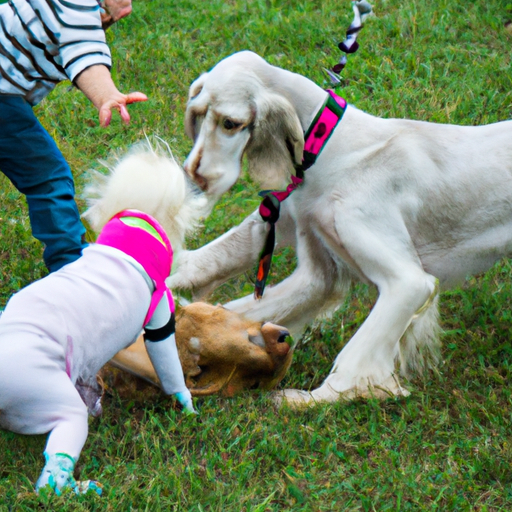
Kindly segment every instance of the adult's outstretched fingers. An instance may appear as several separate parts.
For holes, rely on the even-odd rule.
[[[125,105],[121,104],[119,107],[119,112],[122,120],[125,124],[129,124],[130,120],[130,116],[127,109]]]

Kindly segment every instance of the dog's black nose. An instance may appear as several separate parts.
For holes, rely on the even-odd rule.
[[[282,331],[280,331],[279,336],[277,341],[278,343],[282,343],[286,342],[286,340],[290,335],[290,333],[288,331],[284,330]]]

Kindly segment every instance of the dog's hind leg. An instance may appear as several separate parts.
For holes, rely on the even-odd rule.
[[[49,427],[50,431],[44,453],[46,463],[36,484],[36,490],[38,491],[48,485],[58,494],[67,489],[71,489],[76,493],[84,493],[92,489],[100,495],[102,491],[100,483],[91,480],[75,481],[73,474],[74,468],[87,437],[88,430],[87,409],[78,392],[67,375],[61,371],[56,375],[52,375],[51,380],[43,385],[44,397],[39,405],[44,407],[45,413],[41,411],[39,421]]]
[[[42,408],[38,416],[41,425],[45,424],[45,430],[49,427],[50,431],[44,453],[46,463],[36,484],[37,492],[48,485],[58,494],[67,489],[71,489],[77,493],[83,493],[93,489],[100,495],[102,491],[100,484],[94,481],[87,480],[76,482],[73,475],[74,468],[87,437],[88,430],[87,417],[87,408],[69,378],[64,372],[60,371],[41,387],[45,397],[40,400],[39,407]]]
[[[348,254],[354,266],[370,281],[376,285],[380,294],[369,316],[336,358],[330,374],[319,388],[310,392],[286,390],[282,397],[289,403],[298,405],[333,401],[361,396],[374,396],[379,397],[407,395],[408,391],[404,390],[399,383],[395,370],[396,361],[399,355],[399,342],[419,309],[425,304],[435,288],[436,278],[425,273],[415,252],[399,212],[394,212],[389,208],[367,216],[359,207],[337,212],[335,228],[326,234],[331,237],[331,247],[337,238],[341,254]],[[355,204],[368,204],[363,201]]]

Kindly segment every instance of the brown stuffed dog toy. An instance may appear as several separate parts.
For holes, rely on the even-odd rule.
[[[228,397],[247,389],[272,389],[282,380],[292,361],[292,350],[290,344],[289,332],[284,328],[271,323],[253,322],[238,314],[219,306],[198,302],[179,308],[176,317],[176,342],[187,385],[193,396],[201,396],[217,394]],[[119,352],[111,362],[115,366],[144,379],[155,385],[159,385],[158,379],[146,351],[142,336],[133,345]]]

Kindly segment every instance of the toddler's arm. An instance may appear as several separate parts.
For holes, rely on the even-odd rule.
[[[133,103],[147,100],[147,96],[140,92],[136,92],[125,94],[119,92],[112,79],[108,68],[103,65],[94,65],[86,69],[79,74],[75,80],[77,86],[97,108],[99,113],[100,125],[105,127],[109,125],[112,117],[112,109],[118,110],[124,122],[129,124],[130,118],[126,105]]]
[[[185,383],[184,375],[179,357],[175,339],[175,323],[174,312],[171,311],[167,294],[164,294],[157,307],[149,323],[145,328],[145,332],[144,336],[146,349],[160,381],[162,387],[165,393],[175,395],[183,406],[185,411],[189,413],[196,413],[193,406],[191,394]]]

